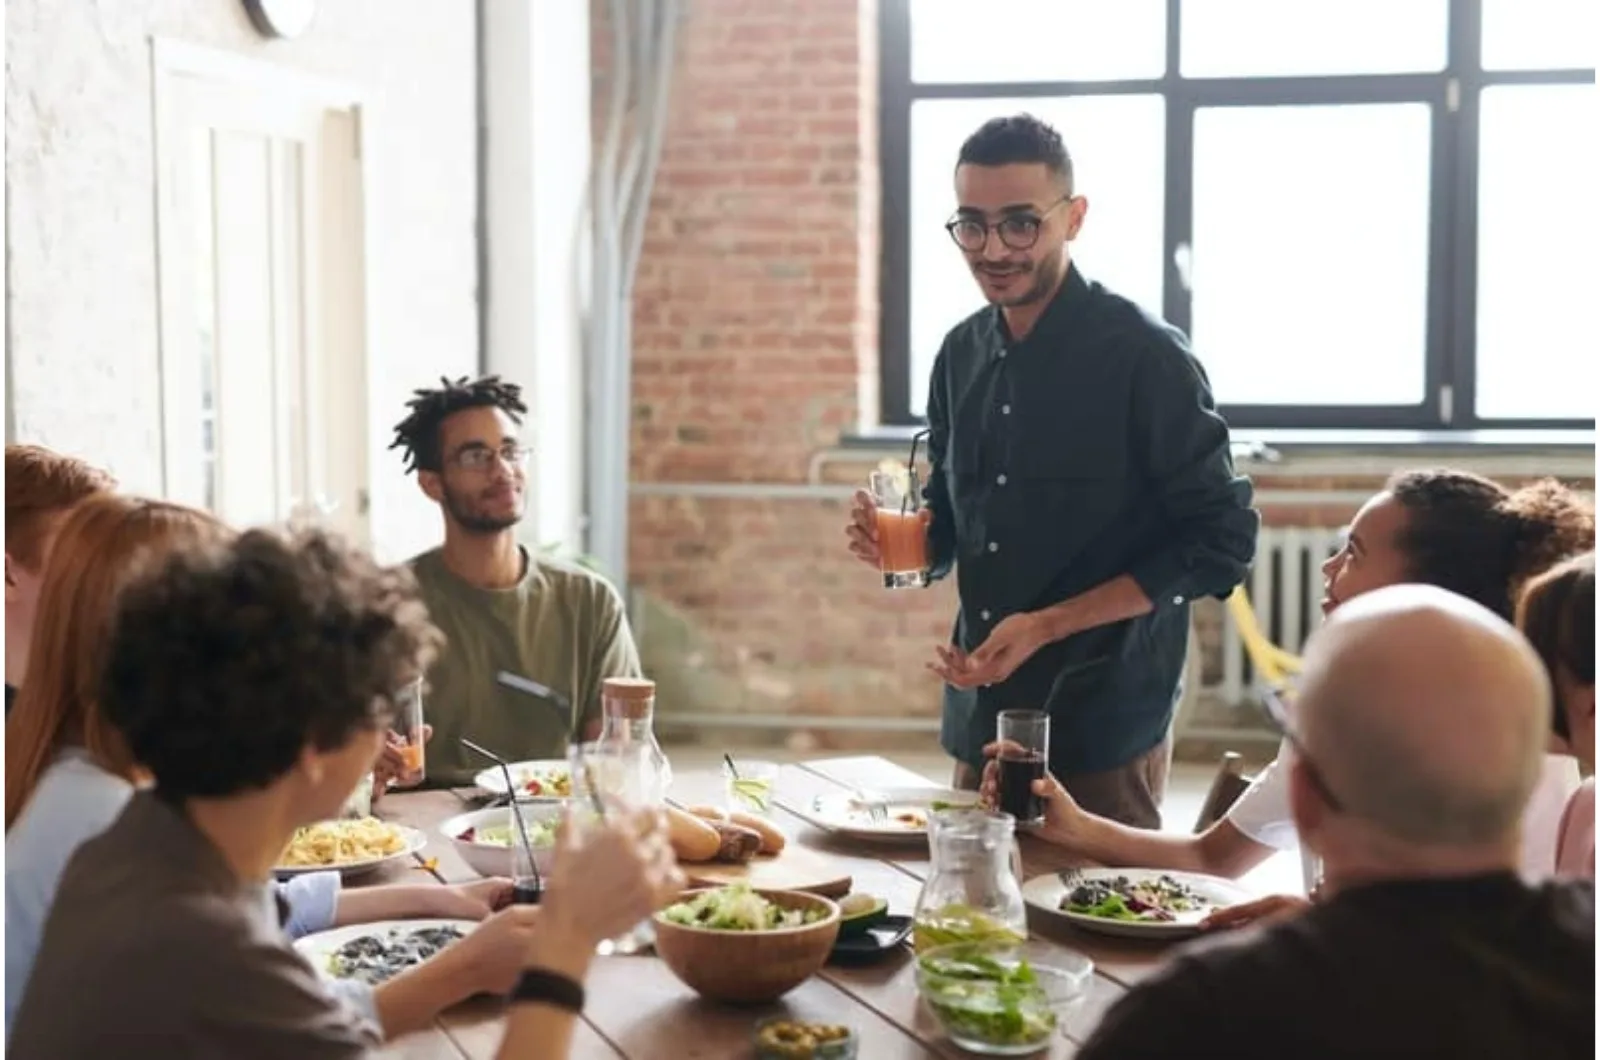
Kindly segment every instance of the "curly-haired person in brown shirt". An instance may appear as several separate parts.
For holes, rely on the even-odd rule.
[[[318,530],[290,538],[255,530],[232,540],[181,551],[122,594],[110,641],[99,703],[153,779],[106,832],[81,846],[63,875],[6,1053],[20,1060],[88,1060],[112,1056],[272,1058],[360,1060],[378,1045],[377,1028],[331,997],[282,932],[270,872],[297,827],[334,815],[382,749],[394,693],[422,672],[440,640],[405,569],[385,567]],[[524,921],[525,930],[496,933],[519,953],[504,982],[466,984],[466,990],[513,991],[502,1055],[544,1060],[566,1057],[594,946],[665,904],[682,885],[658,813],[617,813],[607,827],[562,832],[541,908],[511,907],[496,916]],[[407,1024],[402,972],[378,1007],[390,1037],[422,1024]],[[461,941],[428,962],[450,961]]]

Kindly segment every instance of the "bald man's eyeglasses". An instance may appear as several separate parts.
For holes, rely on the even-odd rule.
[[[1287,705],[1277,692],[1270,690],[1263,693],[1267,714],[1282,737],[1292,748],[1306,772],[1308,778],[1330,809],[1337,813],[1346,813],[1345,804],[1330,788],[1291,724]]]

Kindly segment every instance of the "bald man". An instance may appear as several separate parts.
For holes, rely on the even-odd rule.
[[[1129,1057],[1314,1057],[1593,1058],[1595,1041],[1594,894],[1591,881],[1550,882],[1531,888],[1517,876],[1520,818],[1539,773],[1552,702],[1540,659],[1512,627],[1483,607],[1437,588],[1408,585],[1378,590],[1343,605],[1309,644],[1296,715],[1289,777],[1292,812],[1302,841],[1324,860],[1321,900],[1305,914],[1269,929],[1203,944],[1116,1004],[1079,1056],[1083,1060]]]

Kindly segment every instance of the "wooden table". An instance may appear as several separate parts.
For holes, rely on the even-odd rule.
[[[776,1004],[736,1008],[702,1001],[654,955],[596,958],[587,985],[588,1001],[571,1056],[575,1058],[656,1058],[684,1060],[749,1056],[752,1027],[759,1018],[776,1014],[850,1025],[858,1032],[863,1060],[971,1056],[951,1044],[917,999],[911,955],[906,951],[862,967],[829,966]],[[1086,934],[1030,910],[1030,947],[1041,960],[1065,946],[1091,957],[1097,967],[1091,991],[1044,1055],[1056,1060],[1072,1056],[1111,1003],[1165,960],[1172,947]],[[925,845],[879,845],[847,840],[820,831],[778,805],[772,816],[793,843],[828,855],[853,875],[855,889],[886,897],[892,912],[910,915],[930,866]],[[502,1006],[494,999],[481,999],[449,1010],[430,1030],[398,1040],[383,1055],[410,1060],[479,1060],[492,1057],[501,1037]],[[379,805],[380,816],[424,829],[431,840],[415,868],[376,876],[371,883],[427,878],[461,883],[478,877],[436,833],[439,823],[467,808],[457,793],[437,791],[390,795]],[[851,757],[785,766],[778,779],[777,800],[793,805],[809,803],[815,795],[847,789],[924,785],[926,780],[880,757]],[[722,777],[707,770],[676,777],[669,797],[685,804],[721,801]],[[1025,835],[1021,842],[1025,878],[1082,863]]]

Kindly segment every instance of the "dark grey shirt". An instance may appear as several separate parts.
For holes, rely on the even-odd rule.
[[[208,841],[180,811],[142,791],[108,830],[82,846],[64,871],[6,1052],[16,1060],[92,1060],[120,1057],[340,1060],[366,1058],[377,1044],[377,1029],[325,991],[312,968],[287,942],[275,893],[269,883],[242,884]]]
[[[1011,341],[998,308],[985,308],[951,330],[933,368],[928,405],[932,469],[925,495],[932,509],[935,575],[956,569],[961,601],[953,640],[971,651],[1007,616],[1057,604],[1122,574],[1131,575],[1155,606],[1152,614],[1083,632],[1043,648],[1002,684],[972,693],[947,687],[941,743],[952,756],[977,766],[1001,708],[1047,709],[1052,716],[1050,768],[1064,774],[1106,770],[1128,763],[1161,742],[1169,726],[1183,666],[1192,598],[1227,594],[1241,581],[1253,557],[1259,523],[1249,482],[1233,471],[1227,425],[1216,410],[1205,372],[1180,332],[1083,276],[1074,267],[1028,337]]]
[[[1451,1058],[1455,1060],[1588,1060],[1595,1055],[1594,887],[1591,881],[1549,882],[1532,889],[1509,873],[1456,879],[1390,883],[1353,889],[1274,929],[1191,950],[1116,1003],[1078,1055],[1081,1060],[1189,1058],[1204,1055],[1243,1060],[1365,1058]]]

